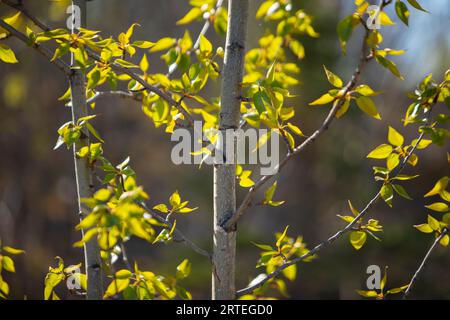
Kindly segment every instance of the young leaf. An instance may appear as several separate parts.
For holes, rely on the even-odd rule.
[[[406,191],[403,186],[395,184],[392,185],[393,188],[396,192],[398,194],[404,198],[409,200],[413,200]]]
[[[424,223],[425,224],[414,225],[415,228],[421,232],[426,233],[432,233],[433,231],[433,230],[428,224]]]
[[[387,184],[385,185],[383,185],[380,191],[381,195],[381,196],[388,206],[392,207],[393,193],[393,188],[391,185]]]
[[[395,6],[395,10],[397,14],[397,15],[404,24],[408,26],[410,13],[406,5],[406,4],[401,1],[396,1]]]
[[[13,63],[18,63],[18,61],[14,53],[11,49],[11,48],[6,45],[0,43],[0,60],[6,63],[15,64]]]
[[[388,141],[393,145],[399,147],[397,146],[402,146],[404,142],[404,138],[400,133],[390,126],[389,125],[388,136]]]
[[[387,144],[383,144],[377,147],[367,155],[367,158],[380,159],[384,159],[388,157],[392,152],[393,151],[393,147],[390,145]]]
[[[378,120],[382,119],[372,99],[368,97],[362,96],[355,99],[358,107],[363,111],[374,118]]]
[[[429,12],[423,8],[416,0],[407,0],[409,4],[415,8],[424,12]]]
[[[357,250],[361,249],[366,241],[367,237],[367,235],[365,232],[361,231],[354,231],[350,233],[350,242],[353,247]]]
[[[321,97],[310,103],[308,104],[312,106],[315,105],[322,105],[327,104],[331,102],[336,98],[332,96],[328,93],[325,94],[321,96]]]
[[[449,208],[447,204],[442,202],[438,202],[431,204],[425,207],[431,210],[438,212],[442,212],[442,213],[450,211],[449,210]]]
[[[332,85],[338,88],[341,88],[343,85],[343,81],[336,75],[330,71],[324,66],[323,67],[325,72],[328,80]]]

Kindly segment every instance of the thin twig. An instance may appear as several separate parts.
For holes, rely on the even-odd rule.
[[[179,229],[180,228],[175,228],[174,233],[174,234],[181,240],[176,242],[182,242],[193,249],[197,253],[206,257],[210,260],[212,259],[212,254],[207,251],[201,248],[192,241],[185,236]],[[169,229],[173,227],[173,223],[169,221],[168,221],[163,217],[150,209],[144,202],[140,202],[140,204],[148,213],[149,214],[159,222],[168,226]]]
[[[290,261],[286,262],[271,273],[252,285],[240,290],[236,292],[237,297],[247,294],[260,287],[269,280],[277,276],[285,269],[290,266],[306,259],[314,255],[322,249],[327,247],[343,235],[352,230],[353,226],[359,222],[379,200],[381,196],[381,192],[380,191],[370,200],[362,211],[357,215],[353,221],[349,223],[343,228],[305,254]],[[423,138],[425,133],[422,131],[416,140],[415,144],[414,144],[398,167],[392,171],[390,179],[391,180],[401,174],[409,160],[411,156],[416,150]],[[427,124],[431,121],[431,116],[432,106],[437,103],[437,98],[435,98],[430,105],[426,115],[427,119]],[[439,97],[438,93],[436,97]]]
[[[142,97],[136,94],[130,92],[124,91],[99,91],[95,93],[95,95],[88,99],[87,102],[89,104],[96,102],[99,99],[103,97],[108,97],[110,96],[115,97],[119,97],[125,99],[130,99],[141,102],[142,101]]]
[[[327,130],[334,119],[336,114],[343,104],[345,95],[355,87],[358,81],[360,75],[367,62],[373,58],[367,56],[367,44],[365,40],[367,38],[368,32],[366,32],[366,36],[364,38],[362,48],[362,52],[359,64],[355,70],[350,80],[343,89],[342,99],[335,103],[322,124],[316,131],[291,152],[289,152],[286,156],[274,170],[276,173],[273,175],[266,175],[259,179],[249,190],[241,204],[235,213],[230,218],[230,219],[224,222],[223,227],[227,230],[233,229],[238,220],[245,214],[255,193],[268,182],[275,177],[278,176],[283,167],[295,156],[304,151],[306,147],[315,142],[318,137]]]
[[[132,269],[132,267],[128,259],[128,256],[126,251],[125,244],[122,242],[120,243],[122,255],[122,259],[127,268],[131,271]]]
[[[424,269],[433,251],[437,245],[448,232],[448,228],[444,228],[444,229],[441,233],[435,240],[432,245],[427,252],[421,263],[419,267],[414,274],[407,288],[404,293],[404,298],[408,298],[407,297],[410,293],[413,287],[419,276]]]

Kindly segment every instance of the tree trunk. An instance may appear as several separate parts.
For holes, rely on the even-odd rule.
[[[82,198],[87,198],[92,197],[94,189],[92,175],[92,170],[87,159],[77,157],[76,153],[83,147],[89,145],[89,133],[86,129],[79,140],[74,146],[73,150],[75,166],[75,172],[78,198],[79,218],[82,219],[90,211],[81,201]],[[87,242],[84,247],[85,265],[87,280],[87,293],[86,298],[89,300],[99,300],[103,298],[102,279],[102,265],[98,243],[96,237]],[[72,114],[72,120],[75,124],[79,118],[87,116],[88,112],[86,100],[86,84],[84,72],[76,67],[73,55],[72,56],[72,73],[69,78],[71,92]],[[74,0],[72,3],[81,9],[81,26],[85,26],[86,20],[86,4],[85,0]],[[74,32],[73,26],[71,31]]]
[[[214,236],[213,259],[212,288],[212,298],[222,300],[235,298],[235,260],[236,230],[225,231],[220,225],[236,211],[236,199],[235,184],[236,180],[234,160],[232,164],[215,164],[214,169]],[[241,92],[241,84],[243,75],[248,11],[248,0],[229,0],[228,28],[227,32],[225,56],[222,74],[222,88],[221,107],[219,123],[219,129],[223,136],[222,150],[226,150],[225,131],[238,129],[240,114]]]

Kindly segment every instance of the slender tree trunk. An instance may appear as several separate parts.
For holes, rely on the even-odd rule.
[[[75,166],[75,171],[78,199],[79,216],[81,220],[87,214],[89,210],[81,201],[82,198],[87,198],[92,197],[94,189],[92,175],[92,171],[87,158],[80,158],[75,154],[83,147],[89,145],[89,133],[86,129],[79,140],[74,146],[73,150]],[[84,247],[86,275],[87,275],[87,293],[86,298],[89,300],[101,300],[103,295],[102,282],[102,265],[98,243],[96,238],[94,238],[86,243]],[[72,114],[72,120],[75,124],[79,118],[89,115],[86,101],[86,83],[83,71],[75,67],[75,62],[72,54],[72,73],[69,78],[71,92]],[[72,3],[81,9],[81,26],[85,26],[86,22],[86,4],[85,0],[74,0]],[[73,26],[71,31],[74,32]]]
[[[212,298],[222,300],[235,298],[235,274],[236,230],[225,231],[220,225],[236,211],[235,172],[235,164],[216,164],[214,168],[214,236],[213,259],[212,288]],[[243,75],[248,11],[248,0],[229,0],[229,14],[224,65],[222,73],[222,88],[221,107],[219,123],[219,129],[223,136],[223,150],[226,150],[225,131],[238,129],[240,114],[241,92],[241,84]]]

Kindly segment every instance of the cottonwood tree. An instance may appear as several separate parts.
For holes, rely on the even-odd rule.
[[[262,299],[286,292],[286,280],[295,280],[298,264],[315,260],[319,252],[347,234],[351,245],[357,250],[363,247],[368,237],[378,240],[383,227],[379,221],[369,217],[371,210],[380,200],[392,208],[394,196],[411,199],[403,184],[419,175],[404,172],[406,168],[416,166],[420,154],[431,144],[442,145],[450,134],[445,125],[449,118],[446,108],[450,106],[450,70],[437,82],[428,75],[409,96],[412,100],[402,120],[404,126],[415,125],[418,133],[413,139],[407,139],[394,127],[387,127],[387,140],[376,147],[366,157],[381,161],[373,168],[375,181],[381,186],[373,198],[359,209],[350,200],[347,214],[337,215],[346,223],[339,231],[310,249],[306,246],[301,236],[293,237],[288,227],[275,235],[274,244],[254,244],[262,253],[256,267],[264,270],[245,288],[237,290],[235,286],[236,237],[238,223],[257,205],[280,206],[284,203],[276,193],[278,175],[289,162],[307,149],[351,108],[358,108],[370,118],[382,119],[372,98],[381,93],[360,82],[360,76],[367,64],[374,62],[400,79],[404,79],[391,57],[403,54],[405,50],[385,48],[381,31],[395,24],[385,11],[386,6],[393,5],[398,19],[408,26],[410,10],[426,11],[416,0],[382,0],[375,6],[364,0],[355,0],[355,9],[337,24],[337,35],[343,54],[355,28],[363,28],[359,60],[347,83],[325,66],[323,72],[332,87],[310,104],[312,113],[318,107],[330,109],[321,126],[311,133],[303,132],[293,119],[297,109],[289,106],[290,91],[299,85],[296,75],[306,51],[301,41],[304,37],[319,38],[311,16],[290,0],[269,0],[259,2],[257,12],[249,12],[249,0],[228,0],[228,5],[221,0],[190,0],[191,8],[176,24],[183,25],[201,22],[205,25],[194,39],[188,29],[180,39],[168,35],[156,41],[135,39],[134,30],[140,26],[135,24],[115,38],[87,28],[85,18],[86,0],[75,0],[69,12],[74,20],[68,25],[53,30],[26,8],[26,3],[16,0],[0,0],[1,5],[11,8],[12,14],[0,20],[0,60],[5,63],[19,63],[9,43],[9,38],[15,38],[39,53],[68,79],[68,91],[59,99],[71,107],[71,120],[59,128],[56,149],[63,146],[73,150],[80,222],[75,228],[81,232],[81,240],[74,244],[85,251],[84,273],[80,271],[81,264],[67,267],[62,258],[57,257],[58,265],[50,268],[45,278],[45,299],[59,299],[55,288],[67,281],[77,280],[80,285],[69,289],[75,294],[83,294],[88,299],[155,299],[192,298],[190,292],[182,286],[182,280],[188,276],[192,266],[188,260],[182,260],[173,276],[164,276],[141,270],[137,262],[128,261],[125,244],[132,237],[144,238],[149,244],[181,242],[211,262],[212,299]],[[200,248],[180,231],[177,216],[195,211],[177,190],[165,202],[149,204],[148,195],[139,184],[129,158],[118,164],[110,162],[103,150],[103,141],[93,124],[100,120],[92,108],[106,96],[115,96],[140,102],[144,114],[153,121],[156,128],[170,134],[179,127],[193,129],[195,120],[202,119],[203,143],[222,144],[215,150],[223,150],[230,141],[221,141],[218,134],[247,127],[268,129],[268,133],[259,139],[255,149],[265,146],[271,136],[278,136],[286,146],[287,153],[277,166],[274,174],[259,176],[244,165],[226,161],[214,163],[214,236],[212,253]],[[426,207],[437,214],[428,214],[425,223],[414,226],[418,231],[434,235],[434,241],[408,284],[387,290],[387,269],[381,282],[380,290],[357,290],[362,296],[381,299],[393,294],[409,295],[432,252],[438,245],[449,246],[448,226],[450,222],[448,185],[450,177],[445,176],[429,191],[424,189],[425,197],[441,198]],[[249,48],[246,39],[249,14],[264,22],[264,33],[255,48]],[[12,256],[24,251],[0,244],[0,272],[15,272]],[[169,69],[166,74],[150,72],[150,62],[159,53]],[[209,81],[222,81],[220,98],[207,96],[204,87]],[[225,43],[215,48],[206,36],[212,30],[225,37]],[[11,289],[0,275],[0,298],[7,298]],[[205,159],[214,155],[210,148],[204,147],[196,153]],[[122,259],[127,268],[116,270],[115,263]],[[238,204],[237,195],[239,188],[244,190],[243,200]],[[103,284],[106,278],[111,279],[104,289]],[[442,160],[450,162],[448,154]]]

